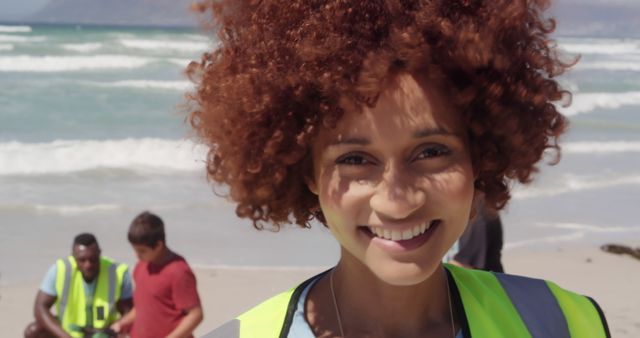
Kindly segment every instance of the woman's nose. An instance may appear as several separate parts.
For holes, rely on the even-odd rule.
[[[424,191],[418,187],[416,180],[410,173],[405,172],[396,166],[391,166],[384,174],[373,195],[370,200],[370,205],[372,210],[391,219],[403,219],[408,217],[423,206],[426,201],[426,195]]]

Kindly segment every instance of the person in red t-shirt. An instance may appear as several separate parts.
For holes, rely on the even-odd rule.
[[[170,250],[166,245],[163,221],[158,216],[146,211],[136,217],[131,223],[128,234],[128,239],[140,260],[134,269],[133,276],[135,287],[133,297],[134,309],[110,327],[118,333],[129,331],[132,338],[184,337],[193,337],[192,333],[203,319],[203,313],[196,287],[196,280],[195,276],[184,258]]]

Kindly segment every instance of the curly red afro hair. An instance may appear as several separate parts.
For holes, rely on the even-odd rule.
[[[220,42],[218,48],[190,65],[186,72],[198,86],[188,97],[191,107],[188,118],[197,135],[210,149],[207,160],[209,180],[229,187],[229,197],[237,203],[237,216],[251,219],[256,228],[263,228],[267,222],[277,227],[288,222],[306,226],[317,215],[318,199],[306,187],[305,178],[311,175],[310,147],[319,129],[333,127],[343,114],[346,105],[373,106],[388,77],[401,71],[419,75],[434,72],[441,74],[466,122],[474,170],[477,175],[476,188],[484,193],[488,206],[501,209],[510,198],[510,181],[529,183],[547,147],[558,151],[557,138],[566,128],[567,122],[552,103],[570,97],[554,79],[571,65],[559,59],[549,35],[554,29],[554,21],[543,16],[548,0],[425,0],[421,1],[393,0],[348,1],[344,0],[225,0],[198,4],[202,13],[212,13]]]

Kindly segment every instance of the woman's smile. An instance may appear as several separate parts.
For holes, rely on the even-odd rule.
[[[384,226],[359,226],[357,230],[364,233],[370,239],[372,244],[378,246],[382,249],[394,254],[415,250],[425,244],[441,223],[440,219],[431,221],[411,227],[404,230],[392,228]]]

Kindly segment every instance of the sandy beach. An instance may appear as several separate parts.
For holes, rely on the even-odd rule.
[[[640,338],[640,297],[637,292],[640,281],[640,261],[627,256],[620,256],[602,252],[596,247],[577,247],[575,248],[536,250],[511,250],[505,253],[504,260],[505,269],[511,273],[548,279],[561,286],[592,297],[600,304],[606,314],[613,338]],[[199,291],[204,307],[205,319],[196,332],[197,338],[270,296],[294,286],[306,278],[322,271],[326,267],[304,268],[209,268],[195,266]],[[32,319],[32,303],[39,284],[37,280],[32,282],[5,286],[0,289],[0,331],[3,337],[20,337],[24,326]]]

